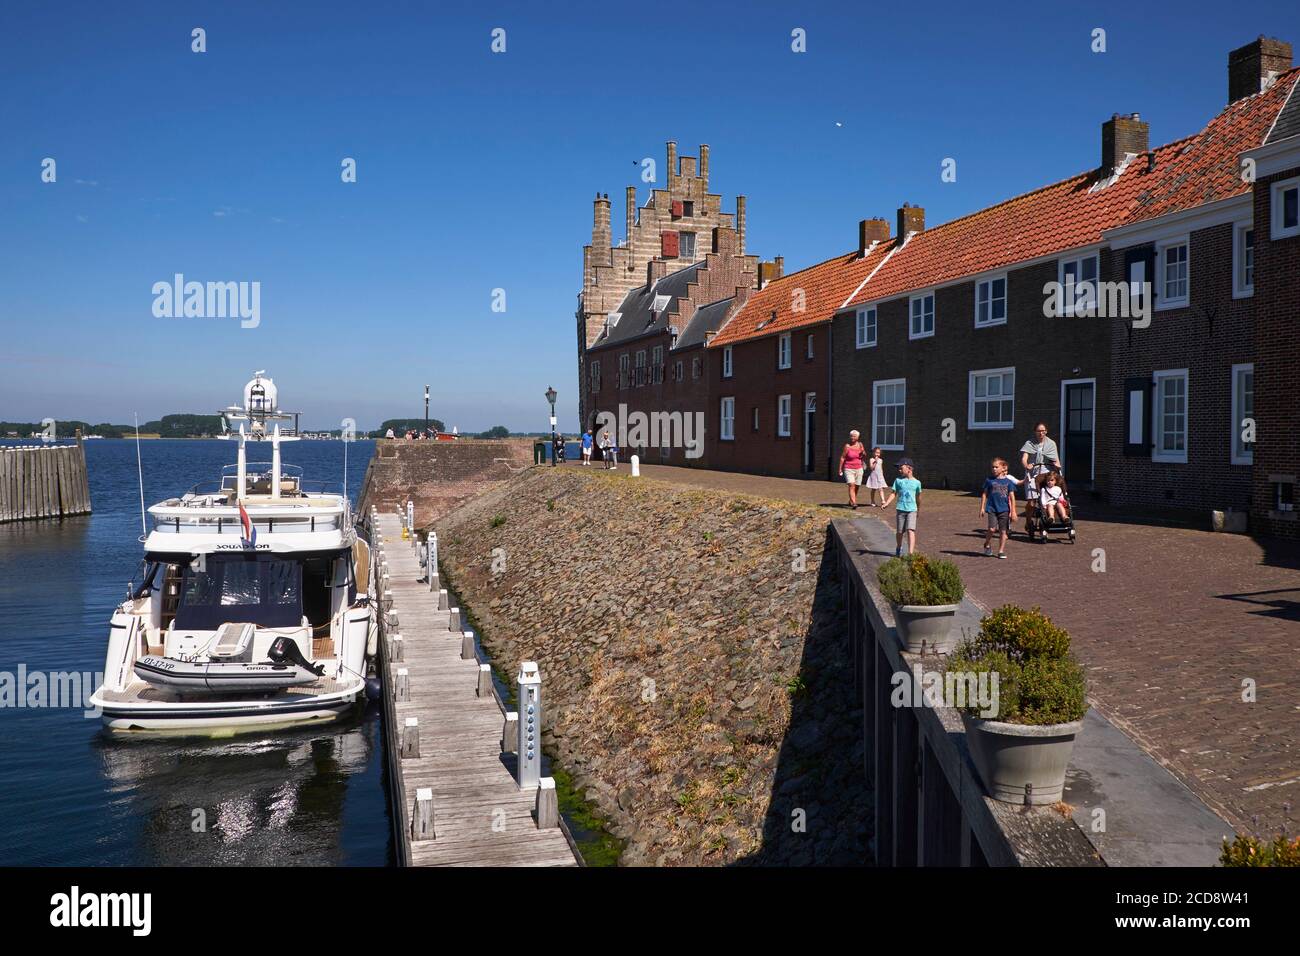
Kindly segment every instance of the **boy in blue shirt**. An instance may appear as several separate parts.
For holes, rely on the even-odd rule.
[[[901,475],[893,482],[890,495],[882,506],[886,507],[897,498],[896,519],[896,556],[901,556],[903,537],[907,535],[909,555],[916,552],[916,521],[920,495],[922,488],[921,483],[913,477],[913,463],[910,458],[902,458],[896,463]]]
[[[981,495],[981,514],[988,516],[984,556],[992,556],[991,542],[994,529],[1000,533],[1000,548],[997,556],[1001,559],[1006,559],[1005,549],[1008,538],[1009,525],[1017,520],[1015,505],[1015,486],[1019,482],[1008,476],[1008,464],[1004,459],[996,458],[991,461],[992,476],[985,480]]]
[[[589,467],[593,449],[593,435],[591,429],[587,428],[584,432],[581,439],[582,464]]]

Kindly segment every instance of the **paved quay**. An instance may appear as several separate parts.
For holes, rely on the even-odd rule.
[[[1041,545],[1013,537],[1005,562],[982,556],[983,528],[976,497],[960,492],[927,490],[921,498],[919,549],[957,562],[971,594],[988,608],[1006,603],[1037,605],[1072,634],[1074,649],[1089,671],[1091,699],[1099,712],[1236,830],[1270,836],[1286,825],[1292,833],[1300,794],[1300,653],[1300,547],[1277,542],[1187,528],[1139,524],[1076,494],[1078,544],[1055,540]],[[688,486],[785,499],[826,507],[829,516],[884,521],[892,532],[893,511],[862,508],[851,514],[843,484],[646,464],[643,477]],[[1104,557],[1104,571],[1092,569]]]

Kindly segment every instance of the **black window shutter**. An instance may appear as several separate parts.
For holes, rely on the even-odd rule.
[[[1149,454],[1151,417],[1150,394],[1150,379],[1146,377],[1130,377],[1125,380],[1124,394],[1125,398],[1121,419],[1124,439],[1123,452],[1125,456],[1141,456]],[[1136,416],[1140,423],[1136,435],[1131,426]]]

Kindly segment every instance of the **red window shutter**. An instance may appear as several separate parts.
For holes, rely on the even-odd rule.
[[[671,207],[671,215],[673,219],[681,218],[684,214],[684,208],[683,201],[677,200],[672,202]]]
[[[675,231],[666,231],[661,233],[661,253],[663,258],[675,258],[679,256],[679,233]]]

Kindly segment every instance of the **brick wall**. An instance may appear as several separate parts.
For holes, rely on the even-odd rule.
[[[531,466],[533,459],[533,439],[516,438],[497,440],[460,439],[455,441],[376,441],[374,456],[369,463],[359,499],[359,514],[367,514],[373,504],[383,512],[404,506],[408,498],[415,502],[417,526],[425,526],[452,510],[463,501]]]
[[[1253,482],[1252,530],[1287,538],[1300,537],[1300,523],[1296,511],[1284,515],[1274,511],[1275,478],[1300,478],[1300,347],[1300,282],[1300,236],[1271,240],[1271,184],[1300,175],[1300,167],[1258,180],[1254,192],[1254,216],[1256,241],[1255,310],[1255,414],[1257,429]]]
[[[1045,318],[1043,285],[1059,278],[1056,259],[1010,270],[1007,275],[1007,323],[983,328],[975,328],[975,282],[962,282],[935,291],[935,335],[909,340],[909,295],[877,303],[877,346],[857,349],[855,312],[844,312],[833,319],[832,394],[832,428],[837,439],[856,427],[869,447],[878,443],[873,432],[873,382],[901,378],[906,380],[906,424],[903,450],[885,451],[887,463],[905,455],[916,461],[918,478],[927,486],[977,490],[989,473],[989,460],[1002,456],[1019,472],[1019,449],[1031,435],[1036,421],[1043,420],[1065,456],[1061,410],[1062,380],[1096,378],[1095,405],[1099,405],[1110,384],[1107,321],[1097,318]],[[1015,368],[1015,394],[1013,428],[990,430],[969,427],[969,383],[972,370]],[[1108,476],[1100,445],[1110,417],[1098,413],[1094,427],[1097,449],[1094,461],[1096,487],[1103,490]],[[1064,464],[1074,494],[1087,486],[1086,476],[1076,473],[1068,459]],[[953,442],[943,442],[945,418],[954,420]],[[1103,250],[1100,266],[1105,269],[1108,254]]]

